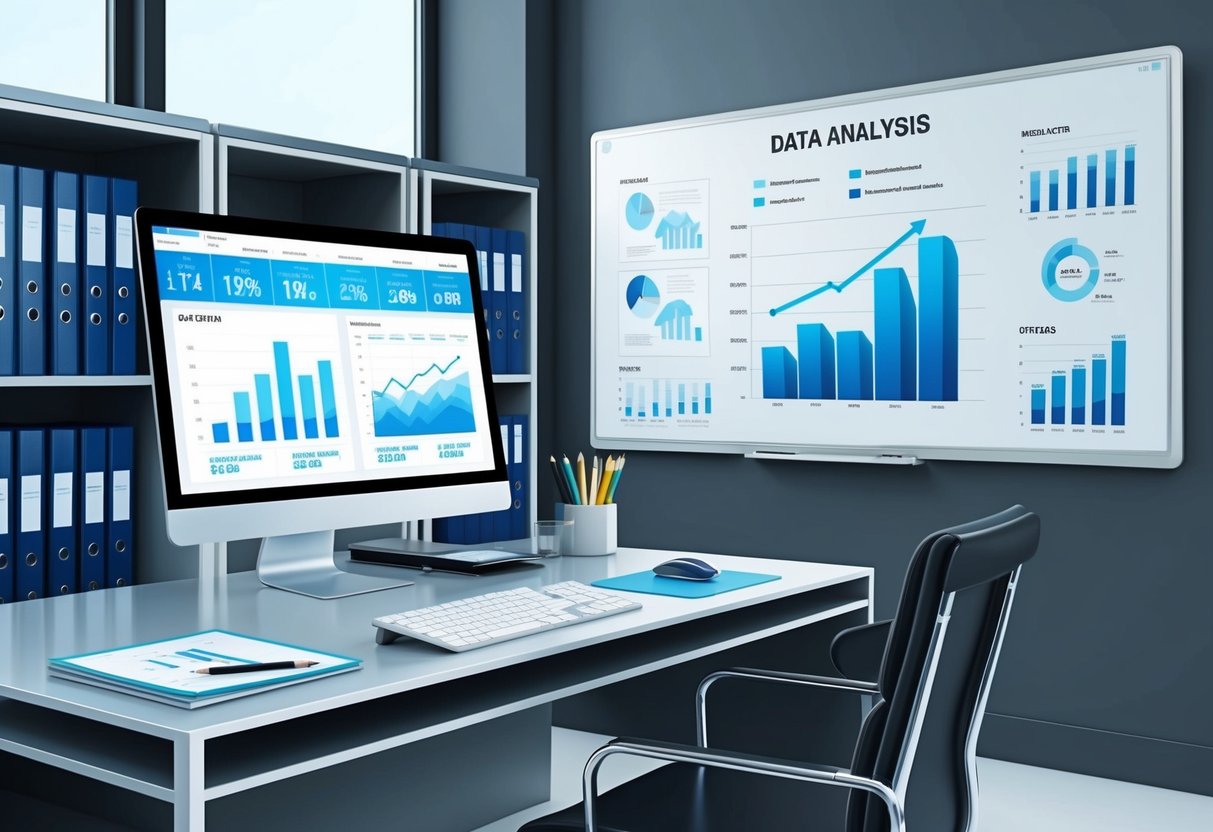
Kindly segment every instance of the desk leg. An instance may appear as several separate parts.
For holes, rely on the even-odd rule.
[[[174,832],[203,832],[205,825],[204,782],[204,740],[185,736],[174,742]]]

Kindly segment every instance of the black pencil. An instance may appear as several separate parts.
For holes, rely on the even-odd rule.
[[[572,504],[572,494],[569,489],[567,480],[553,454],[550,458],[551,469],[556,482],[560,498],[566,504]]]

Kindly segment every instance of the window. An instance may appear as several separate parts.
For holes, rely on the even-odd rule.
[[[165,89],[167,112],[200,117],[210,121],[406,155],[414,153],[415,75],[414,4],[398,0],[166,0]]]
[[[0,83],[104,101],[106,97],[106,0],[56,0],[52,2],[32,2],[28,0],[0,0]]]

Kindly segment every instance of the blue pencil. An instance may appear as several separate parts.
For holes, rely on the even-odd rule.
[[[562,466],[570,487],[573,498],[573,504],[578,505],[581,503],[580,494],[572,467],[567,455],[562,455]]]

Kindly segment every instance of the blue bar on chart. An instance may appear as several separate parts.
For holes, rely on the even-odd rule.
[[[1135,145],[1128,145],[1125,149],[1125,153],[1124,164],[1125,168],[1124,175],[1124,204],[1127,206],[1135,204]]]
[[[288,342],[276,341],[273,345],[275,361],[275,368],[283,430],[283,438],[287,440],[293,440],[298,438],[298,430],[295,412],[295,407]]]
[[[633,416],[634,385],[632,382],[627,382],[625,388],[625,402],[624,413],[627,418]]]
[[[837,338],[838,372],[837,377],[838,399],[843,400],[872,400],[874,391],[873,380],[873,352],[871,342],[863,331],[854,330],[839,332]]]
[[[233,398],[237,428],[237,437],[239,442],[253,442],[253,430],[250,400],[248,392],[233,392]]]
[[[887,401],[912,401],[917,399],[917,311],[907,275],[902,268],[874,270],[875,321],[875,399]]]
[[[1038,424],[1043,425],[1046,421],[1046,388],[1042,385],[1034,385],[1031,389],[1031,422],[1034,426]]]
[[[829,330],[821,322],[797,325],[797,343],[799,366],[799,397],[803,399],[832,400],[836,398],[835,370],[835,341]]]
[[[1086,391],[1087,371],[1085,367],[1074,367],[1071,371],[1071,424],[1076,425],[1086,424]]]
[[[1113,339],[1112,344],[1111,369],[1111,424],[1115,426],[1123,426],[1125,422],[1126,344],[1125,339]]]
[[[694,340],[697,342],[702,342],[702,327],[697,326],[694,330]]]
[[[1049,171],[1049,190],[1048,195],[1050,211],[1057,211],[1059,203],[1059,175],[1058,170],[1054,169]]]
[[[1067,210],[1075,210],[1077,206],[1077,183],[1078,179],[1077,170],[1077,156],[1070,156],[1067,160]]]
[[[672,417],[673,413],[672,383],[667,379],[665,386],[665,403],[666,401],[665,414],[666,417]]]
[[[320,360],[318,366],[322,413],[326,437],[336,439],[339,435],[335,394],[331,360]]]
[[[306,439],[317,439],[319,435],[315,396],[313,377],[302,373],[298,378],[301,408],[304,426],[304,433]]]
[[[956,248],[951,239],[945,236],[920,238],[918,249],[919,287],[919,369],[918,392],[920,401],[957,401],[959,372],[958,361],[959,338],[958,333],[959,316],[958,293],[959,272]]]
[[[638,418],[646,418],[646,412],[643,404],[646,398],[645,385],[640,383],[639,388],[638,400],[640,403],[640,409],[637,413]]]
[[[1086,208],[1097,208],[1097,162],[1098,158],[1097,154],[1089,154],[1087,157],[1087,197]]]
[[[219,443],[230,443],[230,429],[228,424],[224,422],[212,423],[212,431],[214,442]]]
[[[255,374],[254,378],[260,436],[262,441],[272,441],[276,439],[276,434],[271,379],[269,374]]]
[[[1114,149],[1108,149],[1105,153],[1105,206],[1110,207],[1116,205],[1116,179],[1117,151]]]
[[[1040,211],[1040,171],[1031,171],[1029,175],[1030,185],[1030,212],[1035,213]]]
[[[693,415],[698,415],[700,406],[699,389],[699,383],[692,383],[691,411]],[[795,390],[793,389],[791,397],[795,398]],[[793,386],[795,376],[793,371]]]
[[[686,411],[686,386],[683,382],[678,385],[678,409],[677,411],[679,415],[684,415]]]
[[[762,372],[763,398],[774,399],[797,398],[797,361],[788,349],[782,346],[762,347]]]
[[[1107,360],[1103,355],[1093,356],[1091,370],[1092,374],[1091,383],[1092,392],[1091,425],[1106,425],[1106,419]]]
[[[710,415],[712,412],[712,400],[711,383],[705,383],[704,402],[704,411],[706,415]]]
[[[652,408],[650,412],[653,418],[656,418],[660,416],[660,411],[658,399],[658,384],[655,380],[653,383],[653,393]]]
[[[1065,424],[1066,404],[1066,377],[1064,371],[1057,371],[1051,378],[1052,387],[1051,392],[1051,424]]]

